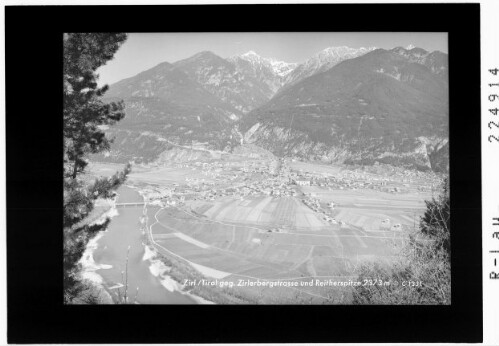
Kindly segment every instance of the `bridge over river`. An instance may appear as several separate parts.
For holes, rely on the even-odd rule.
[[[111,221],[106,232],[102,232],[102,236],[98,239],[97,246],[93,253],[93,259],[95,263],[96,272],[101,278],[109,293],[113,296],[114,300],[118,302],[118,293],[124,295],[124,285],[128,284],[128,291],[129,303],[150,304],[198,304],[197,300],[178,291],[170,291],[172,285],[171,281],[163,271],[163,266],[159,264],[156,257],[151,257],[150,253],[146,251],[140,220],[144,215],[141,207],[145,204],[141,195],[129,187],[121,186],[117,191],[119,195],[117,200],[116,207],[123,208]],[[126,271],[126,283],[123,276]]]
[[[140,207],[145,205],[147,203],[143,202],[130,202],[128,203],[116,203],[116,207],[118,208],[135,207]]]

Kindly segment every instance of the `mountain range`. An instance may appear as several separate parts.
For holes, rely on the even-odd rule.
[[[382,162],[420,169],[447,170],[448,161],[448,55],[438,51],[430,52],[416,47],[385,49],[367,48],[329,47],[302,63],[290,63],[262,57],[253,51],[224,59],[211,52],[204,51],[186,59],[172,63],[164,62],[135,76],[111,85],[106,97],[110,100],[121,99],[125,101],[127,117],[108,132],[116,138],[111,151],[99,159],[119,161],[134,160],[140,162],[155,160],[162,152],[176,146],[202,145],[207,148],[230,151],[242,143],[260,147],[280,156],[290,156],[322,161],[367,164]]]

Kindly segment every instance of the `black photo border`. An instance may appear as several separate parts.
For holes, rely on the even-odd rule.
[[[481,173],[480,132],[480,4],[393,4],[229,5],[109,6],[5,6],[6,55],[7,243],[8,343],[227,343],[294,342],[482,342]],[[220,31],[237,32],[295,31],[382,32],[449,32],[451,230],[452,234],[452,304],[448,306],[187,306],[161,305],[63,306],[62,298],[62,32],[216,32]]]

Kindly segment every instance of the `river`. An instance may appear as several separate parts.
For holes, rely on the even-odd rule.
[[[103,268],[96,271],[103,279],[105,286],[112,295],[116,297],[118,290],[124,293],[124,287],[118,288],[128,280],[128,303],[149,304],[196,304],[195,300],[191,297],[176,291],[171,292],[161,284],[161,277],[153,275],[150,268],[152,264],[150,260],[144,259],[146,250],[143,243],[144,239],[141,229],[140,219],[143,214],[143,207],[127,207],[118,209],[119,214],[113,218],[107,230],[98,241],[93,256],[95,263]],[[123,186],[118,189],[118,203],[142,202],[143,198],[133,188]],[[128,250],[128,275],[122,274],[126,272],[127,252]]]

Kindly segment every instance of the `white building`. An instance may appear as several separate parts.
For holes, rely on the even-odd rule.
[[[310,186],[310,182],[309,180],[299,179],[295,179],[294,182],[296,185],[303,186]]]

